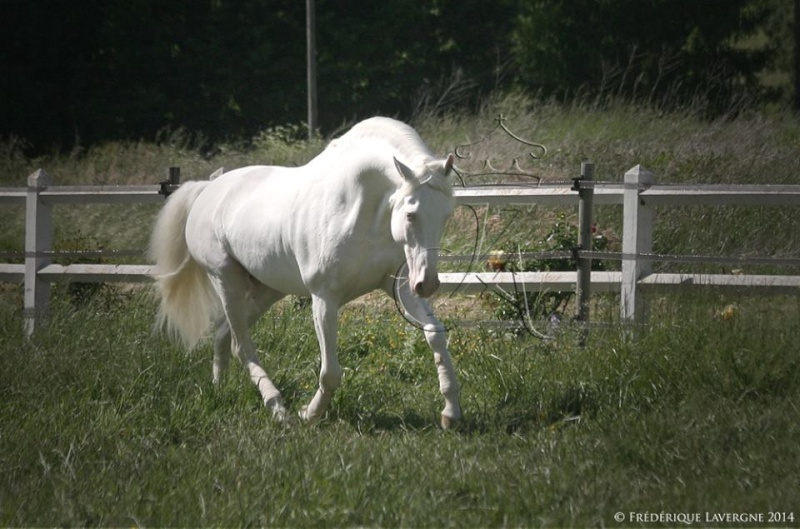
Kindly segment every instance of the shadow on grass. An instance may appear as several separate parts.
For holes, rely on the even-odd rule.
[[[510,415],[497,414],[493,416],[473,415],[468,414],[452,428],[446,431],[467,437],[487,435],[497,433],[512,435],[519,435],[546,430],[555,431],[580,424],[583,417],[579,414],[549,414],[545,417],[535,411]],[[355,416],[345,413],[332,412],[325,421],[329,423],[345,423],[363,435],[378,435],[386,433],[406,432],[421,433],[439,430],[443,431],[438,414],[434,415],[421,414],[410,409],[398,414],[376,412],[368,415],[362,413]]]

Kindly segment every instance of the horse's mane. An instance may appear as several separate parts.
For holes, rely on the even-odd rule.
[[[397,154],[399,159],[405,163],[417,167],[431,162],[436,159],[414,128],[400,121],[386,117],[373,117],[358,123],[342,136],[331,142],[326,150],[336,150],[348,147],[356,147],[372,141],[386,144]],[[434,178],[424,182],[447,194],[452,194],[452,189],[447,179]]]
[[[411,162],[416,161],[424,163],[433,159],[434,157],[415,129],[405,123],[386,117],[373,117],[357,124],[341,137],[338,141],[357,141],[361,139],[374,139],[383,140]]]

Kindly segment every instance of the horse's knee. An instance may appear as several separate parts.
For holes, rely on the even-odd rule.
[[[341,386],[343,375],[343,370],[338,366],[335,368],[328,367],[320,372],[320,388],[323,392],[330,393],[334,392]]]
[[[447,333],[443,329],[435,328],[431,325],[432,329],[424,329],[426,340],[433,351],[439,351],[446,350],[447,346]]]

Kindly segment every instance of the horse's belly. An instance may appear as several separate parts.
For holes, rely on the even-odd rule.
[[[306,296],[310,294],[309,290],[298,271],[293,269],[295,267],[282,266],[274,261],[264,263],[264,266],[250,271],[251,275],[261,283],[277,291],[287,294],[299,296]]]
[[[279,240],[264,233],[261,238],[256,240],[244,239],[252,242],[243,244],[241,240],[227,240],[228,250],[233,258],[246,269],[248,273],[261,283],[273,289],[287,294],[298,295],[308,295],[308,289],[304,283],[300,268],[294,255],[286,253]]]

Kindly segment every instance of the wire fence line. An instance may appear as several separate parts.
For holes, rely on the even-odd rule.
[[[650,172],[638,165],[626,173],[623,181],[597,181],[585,179],[582,165],[582,176],[568,181],[524,182],[454,186],[454,194],[458,204],[481,206],[504,205],[577,205],[585,194],[594,194],[594,205],[623,206],[622,251],[592,251],[591,244],[580,243],[572,249],[536,252],[510,252],[503,257],[512,264],[514,260],[568,260],[585,269],[589,260],[621,262],[622,271],[603,275],[603,282],[616,281],[616,290],[622,293],[621,319],[628,320],[634,317],[640,305],[638,290],[653,285],[667,286],[680,283],[680,279],[652,272],[654,262],[738,266],[800,267],[800,258],[779,256],[750,256],[680,255],[654,252],[652,246],[654,207],[692,204],[721,205],[800,206],[800,186],[780,185],[757,185],[655,184]],[[0,251],[0,259],[25,262],[21,264],[0,263],[0,281],[25,281],[25,312],[30,318],[25,325],[32,333],[33,318],[46,312],[50,281],[145,281],[152,267],[141,265],[107,263],[126,258],[144,258],[146,250],[137,248],[74,250],[53,248],[52,206],[60,204],[92,204],[159,203],[179,185],[179,172],[173,167],[167,179],[159,185],[141,186],[54,186],[52,177],[40,170],[30,176],[27,188],[0,188],[0,205],[25,205],[25,249],[21,251]],[[693,281],[689,284],[741,288],[749,285],[771,292],[781,291],[796,292],[797,276],[758,276],[741,274],[733,282],[730,277],[717,277]],[[488,260],[496,255],[474,251],[470,254],[458,255],[442,252],[441,261],[450,263],[469,262],[468,268],[486,268]],[[574,289],[578,280],[563,271],[550,288]],[[464,284],[472,272],[446,273],[455,284]],[[538,278],[535,274],[496,278],[500,286],[520,278]],[[491,273],[487,271],[472,280],[491,284]],[[84,262],[65,265],[56,263],[79,259]],[[600,292],[612,287],[597,285]],[[592,280],[602,276],[591,271]],[[587,225],[579,228],[588,232]]]
[[[135,257],[146,257],[147,249],[100,249],[98,250],[53,250],[31,251],[0,251],[0,258],[5,259],[35,258],[39,257],[79,259],[100,258]]]
[[[509,252],[504,253],[502,257],[508,262],[527,260],[565,260],[588,259],[607,261],[640,261],[674,263],[696,264],[747,265],[800,267],[800,258],[764,257],[741,255],[722,256],[702,255],[688,255],[653,253],[629,253],[621,252],[584,250],[577,248],[571,251]],[[484,253],[477,255],[459,255],[445,254],[440,256],[440,260],[444,262],[475,261],[479,262],[499,258],[497,253]]]
[[[508,262],[538,260],[565,260],[588,259],[606,261],[641,261],[690,264],[749,265],[757,266],[800,267],[800,258],[780,257],[764,257],[745,255],[736,255],[722,256],[690,254],[640,253],[629,253],[609,251],[595,251],[576,248],[572,250],[529,252],[505,252],[501,257]],[[95,259],[129,257],[147,257],[147,249],[121,249],[22,251],[0,251],[0,259],[20,259],[34,257],[42,257],[70,259]],[[439,256],[441,262],[468,262],[479,263],[498,258],[498,253],[489,253],[476,254],[456,254],[444,253]]]

